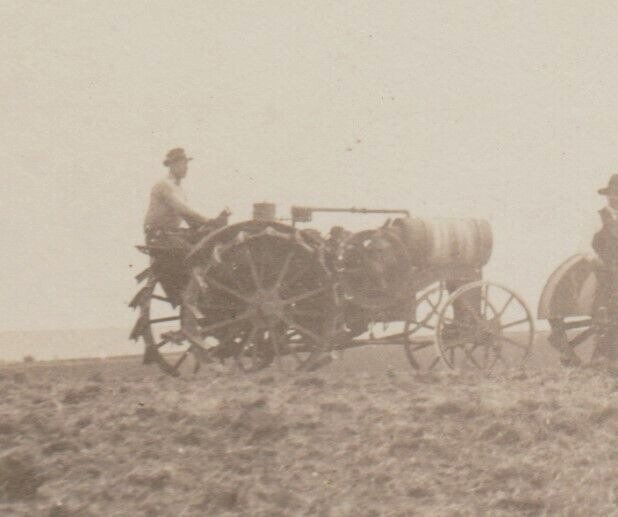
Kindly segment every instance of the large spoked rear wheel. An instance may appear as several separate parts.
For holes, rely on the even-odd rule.
[[[479,281],[462,286],[447,300],[440,313],[436,328],[436,345],[443,362],[451,368],[472,368],[487,372],[493,370],[521,366],[530,354],[534,339],[534,324],[530,310],[520,296],[504,286],[484,281]]]
[[[208,256],[193,267],[184,295],[182,328],[194,343],[213,350],[219,357],[233,357],[240,370],[248,372],[262,369],[275,362],[281,370],[308,370],[317,368],[329,357],[336,303],[333,284],[316,248],[308,244],[299,233],[292,229],[282,230],[267,226],[259,229],[241,230],[234,236],[213,246]]]
[[[155,275],[151,273],[148,277],[145,285],[136,296],[134,305],[139,309],[140,314],[132,335],[137,338],[141,336],[145,344],[144,364],[156,363],[164,372],[173,376],[178,376],[197,373],[203,360],[208,359],[201,350],[185,338],[180,328],[180,308],[173,305],[160,285]]]

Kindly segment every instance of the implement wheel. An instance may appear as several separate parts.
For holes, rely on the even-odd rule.
[[[583,366],[605,361],[615,361],[617,357],[616,341],[618,337],[618,329],[601,310],[593,317],[550,318],[551,333],[548,341],[559,351],[561,364],[567,367]]]
[[[202,351],[185,338],[180,329],[181,310],[171,302],[161,287],[159,282],[154,274],[150,273],[146,280],[145,286],[139,291],[130,305],[139,309],[139,317],[131,334],[131,338],[135,339],[142,338],[145,344],[144,364],[156,363],[165,373],[175,376],[191,373],[196,373],[199,369],[203,360],[208,359]]]
[[[308,370],[317,368],[330,350],[336,306],[333,281],[324,265],[317,247],[310,244],[298,231],[286,226],[254,223],[225,233],[217,243],[209,245],[207,252],[202,254],[193,266],[183,299],[182,329],[196,346],[210,349],[221,358],[233,357],[240,370],[248,372],[259,370],[275,362],[281,370]]]

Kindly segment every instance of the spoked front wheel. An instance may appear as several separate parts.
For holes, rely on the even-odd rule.
[[[441,361],[441,356],[435,352],[434,337],[440,313],[449,296],[446,287],[442,282],[424,291],[415,302],[411,318],[405,322],[404,333],[404,349],[410,365],[417,370],[433,370],[440,367]]]
[[[447,300],[441,311],[436,328],[436,344],[438,352],[445,363],[451,368],[472,368],[487,372],[495,369],[519,366],[528,358],[534,341],[534,325],[531,312],[521,297],[509,289],[501,285],[484,281],[479,281],[462,286]]]

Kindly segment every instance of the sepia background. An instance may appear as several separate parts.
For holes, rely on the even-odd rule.
[[[176,3],[134,0],[130,2],[2,2],[0,9],[0,143],[2,169],[0,330],[131,327],[134,316],[126,305],[135,290],[134,276],[148,261],[132,247],[142,241],[141,227],[151,185],[166,173],[161,163],[167,150],[180,145],[194,158],[184,187],[193,205],[212,217],[227,205],[233,212],[232,222],[249,218],[253,201],[277,202],[279,216],[287,216],[291,204],[380,208],[408,208],[415,216],[485,217],[492,223],[496,246],[486,276],[518,289],[534,310],[545,279],[560,262],[589,243],[603,200],[596,192],[618,168],[618,63],[615,36],[618,17],[614,2],[360,2],[249,2],[181,1]],[[321,231],[341,220],[352,229],[378,225],[382,217],[315,217]]]

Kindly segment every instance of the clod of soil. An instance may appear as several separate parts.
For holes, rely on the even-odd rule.
[[[32,455],[24,452],[16,451],[12,451],[0,457],[0,499],[9,500],[28,500],[34,498],[38,489],[43,483],[43,478],[39,470],[39,466]]]

